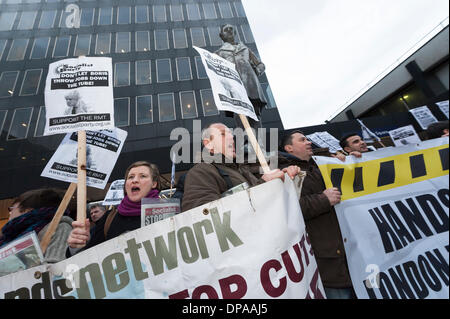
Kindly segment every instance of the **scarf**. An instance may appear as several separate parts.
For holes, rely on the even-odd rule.
[[[141,214],[141,202],[133,202],[129,199],[127,195],[125,195],[125,196],[118,207],[118,211],[120,215],[125,216],[140,216]],[[144,197],[147,198],[159,198],[159,192],[157,189],[153,189]]]
[[[34,209],[9,221],[2,229],[2,235],[0,238],[0,247],[22,236],[29,232],[34,231],[38,234],[47,224],[51,222],[56,212],[57,208],[55,207],[42,207],[44,208]],[[68,215],[69,211],[67,209],[64,215]]]

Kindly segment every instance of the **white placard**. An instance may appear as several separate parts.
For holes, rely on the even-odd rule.
[[[431,123],[439,122],[438,121],[428,108],[428,106],[423,106],[421,107],[420,107],[409,110],[420,125],[425,131]]]
[[[445,116],[449,119],[449,100],[446,101],[438,102],[436,104]]]
[[[418,143],[422,142],[421,141],[414,128],[412,125],[409,125],[389,131],[389,134],[395,145],[396,146],[403,146],[409,144]]]
[[[112,130],[90,131],[86,131],[86,156],[87,176],[86,180],[87,186],[104,189],[111,173],[119,156],[128,133],[118,128]],[[77,133],[68,133],[65,137],[56,151],[42,172],[41,176],[72,183],[77,183]]]
[[[248,97],[247,93],[234,64],[211,52],[194,46],[194,47],[199,53],[211,84],[212,91],[217,109],[223,111],[228,111],[239,114],[242,114],[258,122],[258,118],[255,113],[254,108]]]
[[[112,59],[108,57],[78,57],[80,58],[65,59],[50,64],[46,81],[45,94],[46,120],[44,135],[48,135],[75,132],[79,130],[91,130],[110,129],[114,128],[114,112]]]
[[[103,201],[103,205],[106,206],[114,205],[119,205],[122,200],[124,197],[124,185],[125,181],[126,180],[122,179],[121,180],[117,180],[112,182],[108,191]]]

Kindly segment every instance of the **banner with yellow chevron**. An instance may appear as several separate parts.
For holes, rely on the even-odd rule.
[[[384,299],[441,298],[449,299],[449,138],[446,137],[400,147],[390,147],[363,154],[362,158],[348,156],[344,163],[336,158],[320,157],[313,157],[321,171],[327,188],[338,187],[342,193],[342,202],[335,206],[343,238],[351,277],[358,298]]]

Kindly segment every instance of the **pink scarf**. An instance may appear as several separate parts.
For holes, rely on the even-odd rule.
[[[127,195],[125,195],[124,199],[123,199],[118,207],[119,214],[123,216],[140,216],[141,214],[141,201],[137,202],[133,202],[129,199]],[[146,198],[159,198],[158,193],[159,195],[159,191],[156,189],[152,189],[145,197]]]

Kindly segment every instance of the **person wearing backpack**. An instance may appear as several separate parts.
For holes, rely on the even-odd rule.
[[[66,252],[66,257],[70,257],[82,250],[88,249],[105,241],[116,237],[126,232],[135,230],[141,227],[141,198],[158,198],[160,187],[160,176],[158,166],[144,161],[139,161],[130,165],[125,172],[124,197],[119,206],[115,207],[104,214],[102,218],[97,221],[92,237],[89,230],[90,226],[89,218],[84,221],[75,221],[72,223],[73,229],[67,241],[69,247]]]
[[[182,212],[189,210],[220,198],[222,194],[231,188],[246,182],[251,187],[278,178],[284,179],[284,172],[287,172],[291,178],[300,172],[300,168],[294,166],[284,169],[284,171],[277,169],[265,174],[259,179],[251,172],[249,166],[245,164],[236,163],[236,154],[233,136],[230,129],[222,123],[213,123],[203,130],[202,137],[202,142],[205,149],[214,159],[212,163],[201,162],[197,164],[187,172],[184,184],[184,192],[181,205]]]

